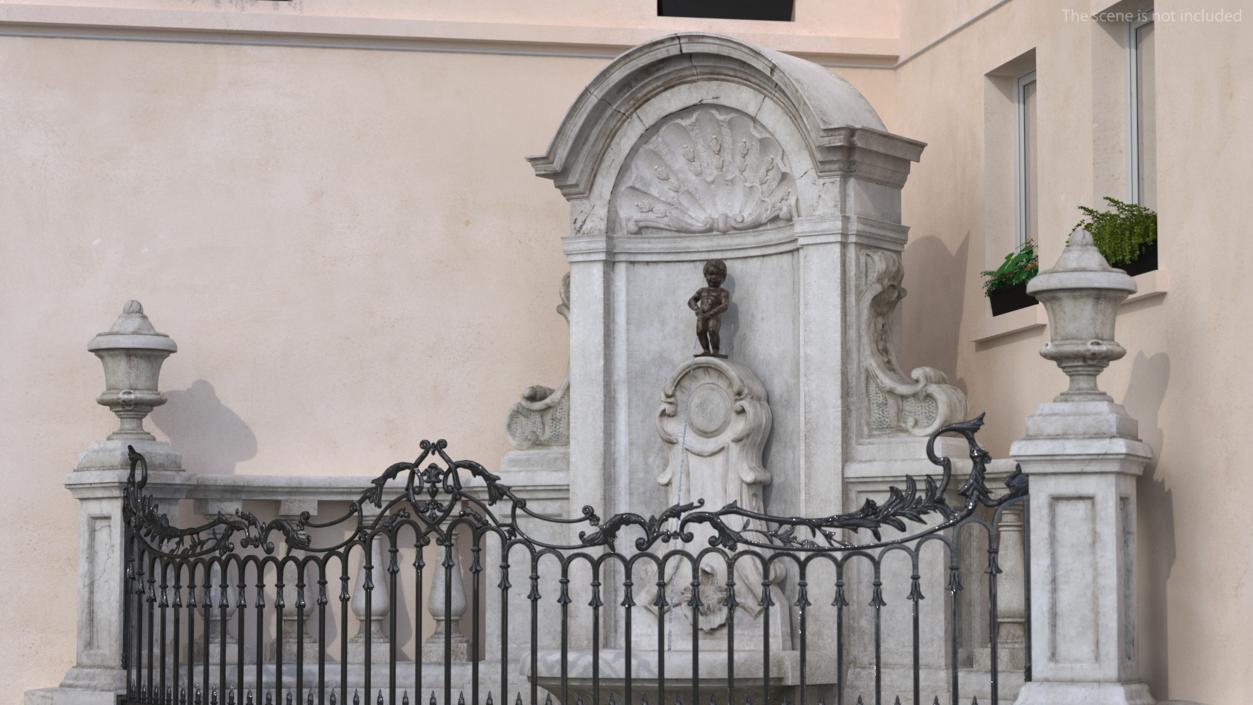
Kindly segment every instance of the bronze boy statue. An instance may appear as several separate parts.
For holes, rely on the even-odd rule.
[[[725,358],[720,352],[720,315],[728,310],[731,297],[730,292],[720,287],[726,278],[727,270],[725,262],[720,259],[706,261],[703,271],[708,286],[699,289],[688,301],[688,306],[696,313],[696,332],[703,351],[695,356],[709,356]]]

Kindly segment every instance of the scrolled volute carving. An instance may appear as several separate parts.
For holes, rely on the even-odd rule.
[[[666,119],[640,146],[625,169],[615,200],[624,232],[635,234],[650,230],[684,233],[721,233],[750,230],[778,222],[791,221],[796,211],[796,184],[782,147],[758,121],[738,111],[716,106],[704,106]]]
[[[890,330],[891,317],[907,292],[901,284],[903,277],[902,263],[898,255],[884,251],[871,251],[864,254],[866,284],[860,296],[863,324],[862,336],[863,354],[867,371],[867,391],[871,403],[869,424],[872,432],[884,433],[903,432],[924,437],[964,417],[966,412],[966,398],[960,390],[948,384],[945,373],[931,367],[920,367],[911,371],[908,377],[901,372],[892,345]]]
[[[524,450],[535,447],[557,447],[569,445],[569,376],[555,389],[540,385],[529,386],[510,411],[506,423],[506,432],[511,444],[515,449]],[[560,303],[555,309],[569,323],[570,276],[567,272],[563,277],[559,291]]]

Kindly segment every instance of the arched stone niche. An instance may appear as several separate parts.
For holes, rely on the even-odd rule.
[[[899,372],[892,351],[906,229],[900,222],[900,191],[924,144],[888,133],[872,107],[849,83],[816,64],[724,37],[681,33],[636,47],[616,59],[589,84],[571,107],[546,154],[529,159],[538,176],[551,179],[571,205],[570,231],[562,243],[571,267],[570,469],[572,506],[591,505],[605,512],[657,510],[664,506],[666,492],[654,481],[665,454],[652,422],[667,377],[696,351],[693,316],[684,303],[703,282],[700,269],[707,258],[726,259],[734,306],[723,319],[724,353],[757,373],[767,388],[774,421],[765,459],[775,478],[767,505],[773,513],[828,514],[842,509],[848,464],[923,456],[919,439],[931,429],[964,413],[964,398],[934,369]]]

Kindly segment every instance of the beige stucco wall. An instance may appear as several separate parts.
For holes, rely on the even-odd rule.
[[[1245,275],[1251,260],[1243,241],[1249,224],[1240,204],[1253,174],[1248,157],[1253,151],[1253,83],[1239,73],[1253,63],[1253,15],[1245,2],[1226,7],[1245,10],[1243,24],[1160,19],[1156,27],[1157,55],[1160,261],[1167,294],[1125,306],[1118,333],[1129,354],[1102,377],[1102,385],[1140,421],[1141,435],[1160,457],[1140,481],[1139,638],[1142,666],[1156,696],[1223,704],[1253,701],[1253,680],[1248,670],[1253,649],[1253,553],[1242,525],[1244,435],[1253,415],[1249,394],[1253,375],[1241,359],[1251,340],[1242,323],[1253,313],[1253,292]],[[911,361],[938,360],[948,369],[951,361],[974,410],[987,410],[990,424],[983,434],[995,456],[1003,456],[1036,404],[1063,389],[1065,376],[1036,355],[1047,330],[1038,328],[983,343],[972,340],[990,317],[977,274],[996,265],[1013,241],[998,210],[1013,206],[984,202],[1003,174],[986,172],[1012,160],[1012,151],[989,155],[985,114],[988,73],[1034,47],[1040,115],[1040,242],[1043,266],[1051,266],[1078,216],[1076,204],[1093,205],[1123,180],[1124,69],[1126,60],[1104,27],[1066,18],[1064,3],[1006,3],[896,69],[899,108],[896,129],[930,144],[905,191],[905,221],[913,227],[906,260],[905,324]],[[902,18],[934,13],[933,2],[919,0],[903,2]],[[1215,3],[1157,2],[1158,12],[1179,14]]]
[[[466,455],[492,462],[504,451],[503,414],[525,385],[560,381],[565,365],[565,325],[552,309],[564,263],[557,240],[565,231],[565,201],[521,159],[543,150],[572,98],[617,49],[671,30],[719,31],[823,60],[865,92],[892,130],[930,143],[905,190],[905,221],[913,227],[906,259],[906,362],[949,370],[989,418],[984,440],[1002,456],[1035,405],[1062,389],[1064,376],[1035,354],[1046,332],[1038,328],[979,344],[972,340],[989,318],[976,275],[1003,255],[1005,204],[991,198],[1001,177],[986,73],[1035,48],[1041,117],[1041,245],[1046,266],[1056,257],[1080,203],[1094,203],[1119,176],[1107,87],[1116,83],[1108,32],[1064,17],[1062,3],[989,0],[832,3],[798,0],[797,23],[740,23],[652,18],[652,2],[437,2],[298,0],[292,3],[61,0],[34,6],[0,3],[1,35],[0,52],[0,333],[5,344],[0,371],[0,491],[11,511],[0,552],[0,702],[16,702],[22,689],[56,683],[72,660],[76,507],[61,483],[77,452],[112,429],[111,415],[92,401],[103,388],[99,366],[83,347],[134,296],[181,346],[162,376],[171,400],[148,425],[177,444],[193,471],[246,473],[369,473],[412,453],[420,437],[445,435]],[[1104,386],[1126,405],[1161,458],[1141,482],[1140,647],[1155,695],[1219,704],[1253,701],[1247,665],[1253,647],[1252,552],[1239,527],[1243,430],[1251,420],[1243,322],[1253,314],[1240,204],[1250,178],[1253,43],[1253,7],[1240,24],[1177,22],[1158,25],[1159,181],[1164,295],[1127,306],[1118,331],[1129,354],[1103,377]]]
[[[61,483],[88,442],[108,435],[116,421],[93,400],[104,388],[100,365],[85,349],[87,339],[110,324],[127,298],[140,298],[158,329],[173,336],[181,348],[165,365],[161,384],[171,399],[147,424],[181,450],[189,470],[214,473],[375,474],[396,460],[412,457],[422,437],[447,436],[455,453],[494,465],[506,448],[503,417],[526,385],[559,383],[566,366],[566,327],[554,310],[565,264],[558,239],[567,232],[565,203],[549,182],[534,177],[523,157],[544,151],[568,105],[608,59],[562,56],[564,38],[530,28],[509,30],[523,46],[463,42],[450,51],[427,40],[425,24],[390,51],[272,46],[282,35],[248,38],[244,45],[0,36],[0,283],[0,328],[3,332],[0,495],[6,498],[8,532],[0,552],[0,702],[19,702],[22,689],[56,684],[73,661],[77,506]],[[845,74],[887,113],[893,103],[891,71],[851,69]],[[537,3],[543,23],[577,16],[567,2]],[[492,22],[517,21],[516,3],[497,2],[484,11]],[[211,26],[238,6],[189,4]],[[361,3],[365,14],[412,8],[415,3]],[[188,3],[134,2],[145,11]],[[345,4],[304,2],[305,21],[315,8]],[[438,3],[454,16],[466,3]],[[597,23],[628,22],[610,12]],[[641,39],[664,30],[637,27]],[[52,24],[22,32],[64,30]]]

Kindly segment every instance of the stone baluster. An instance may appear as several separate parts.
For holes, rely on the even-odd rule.
[[[215,562],[210,568],[208,597],[211,607],[210,616],[206,624],[209,636],[208,656],[210,663],[219,663],[222,655],[222,643],[225,642],[225,663],[235,663],[238,657],[237,637],[232,630],[235,620],[238,596],[235,585],[238,581],[228,574],[226,587],[223,589],[223,572],[221,564]],[[202,500],[195,503],[195,512],[207,518],[221,514],[229,516],[242,508],[242,500]],[[226,604],[224,628],[220,606]],[[197,643],[197,651],[203,647]],[[198,658],[203,656],[197,652]]]
[[[428,609],[435,623],[435,629],[431,636],[422,643],[422,659],[427,662],[444,662],[446,653],[446,640],[451,647],[451,661],[468,661],[468,641],[460,630],[460,622],[466,610],[466,601],[462,571],[455,539],[451,547],[437,546],[441,558],[434,567],[428,599]]]
[[[351,608],[360,625],[357,634],[350,639],[348,652],[350,662],[363,663],[365,659],[366,634],[370,634],[371,664],[381,664],[388,656],[388,632],[385,621],[392,608],[388,571],[388,539],[382,533],[371,541],[368,559],[369,570],[364,558],[358,570],[351,601]],[[363,520],[367,526],[372,524],[377,516],[378,509],[367,503],[363,509]],[[367,584],[371,585],[369,610],[366,603]]]
[[[281,650],[284,663],[295,664],[298,650],[300,617],[297,606],[299,594],[297,571],[293,567],[286,570],[284,577],[284,598],[285,606],[282,618],[282,642],[274,647]],[[303,654],[306,663],[316,659],[318,646],[317,636],[310,627],[310,617],[316,608],[317,589],[315,572],[306,571],[304,577],[304,595],[305,607],[304,611]],[[278,516],[282,520],[297,521],[305,511],[311,516],[316,516],[318,512],[318,503],[317,499],[291,498],[280,501]]]
[[[1096,378],[1110,361],[1121,358],[1126,352],[1113,338],[1118,304],[1136,289],[1133,280],[1122,271],[1110,269],[1086,231],[1075,231],[1053,270],[1041,273],[1028,284],[1028,291],[1044,304],[1050,321],[1050,341],[1043,346],[1041,356],[1054,361],[1070,377],[1070,388],[1028,418],[1025,437],[1013,444],[1011,454],[1029,477],[1032,653],[1033,681],[1023,686],[1016,701],[1020,705],[1083,703],[1090,705],[1146,705],[1155,702],[1147,686],[1139,681],[1135,627],[1136,480],[1151,457],[1151,450],[1137,438],[1137,422],[1096,385]]]

